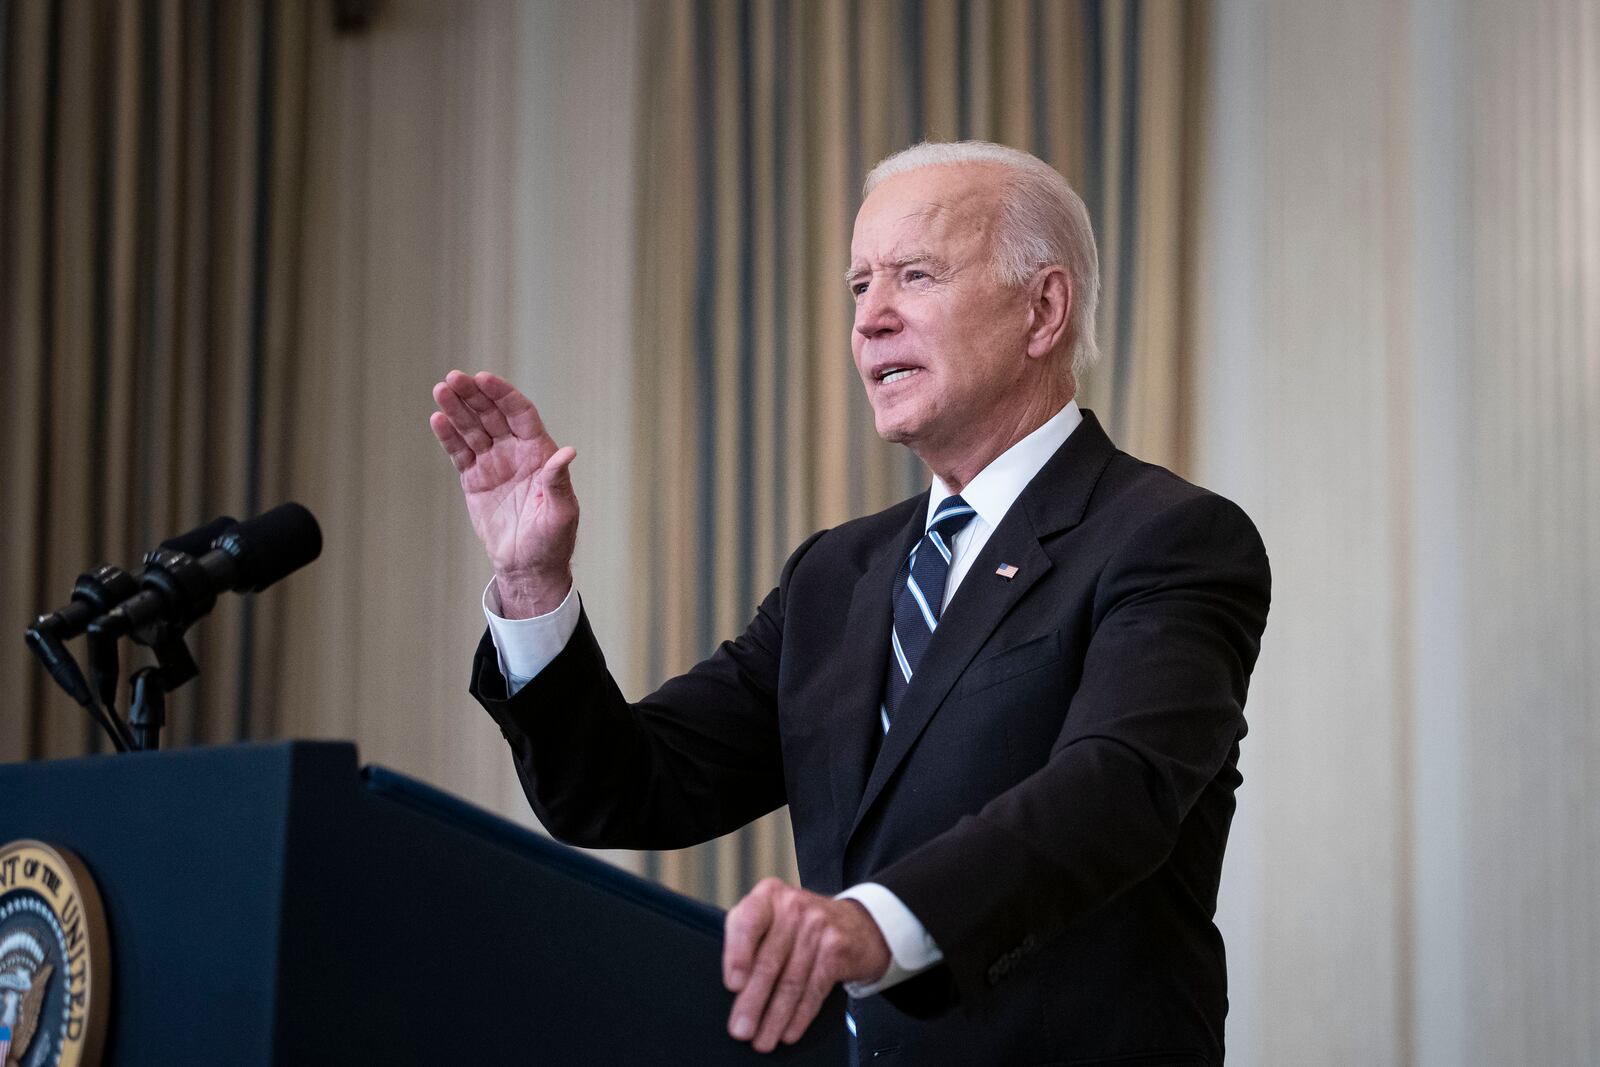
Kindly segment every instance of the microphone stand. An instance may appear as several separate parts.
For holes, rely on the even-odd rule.
[[[198,676],[199,669],[183,638],[183,627],[161,624],[133,635],[135,642],[148,645],[154,650],[158,664],[137,669],[130,677],[131,701],[128,718],[137,751],[154,751],[158,749],[160,733],[165,724],[165,696],[186,682]]]
[[[211,610],[219,592],[258,592],[318,557],[322,546],[322,534],[312,514],[299,504],[285,503],[241,524],[224,516],[145,555],[145,566],[137,583],[116,568],[104,567],[81,577],[70,606],[38,619],[26,634],[29,646],[59,685],[92,715],[120,751],[157,749],[166,716],[166,694],[199,675],[198,666],[184,641],[185,629]],[[129,728],[115,710],[120,668],[117,641],[123,636],[153,649],[158,665],[137,670],[130,676]],[[90,678],[86,680],[61,642],[78,633],[87,633]],[[211,549],[198,556],[187,550],[191,542],[210,542]]]
[[[130,675],[130,703],[127,727],[122,727],[132,751],[156,751],[165,722],[166,694],[199,675],[199,668],[182,638],[189,623],[204,614],[214,602],[214,595],[200,601],[201,607],[175,620],[158,620],[132,631],[124,622],[111,613],[86,626],[92,684],[106,707],[112,709],[109,717],[121,725],[113,707],[120,672],[117,642],[125,632],[133,642],[152,648],[156,656],[157,666],[139,668]],[[163,582],[177,600],[189,591],[186,586],[194,580],[201,567],[192,555],[175,549],[159,549],[145,555],[145,582]]]
[[[119,653],[116,638],[100,632],[92,626],[87,630],[87,641],[91,692],[96,696],[100,705],[115,714],[115,701],[120,673]]]
[[[136,742],[127,725],[117,713],[114,704],[102,704],[98,697],[92,695],[91,703],[86,705],[91,715],[109,736],[117,752],[129,752],[137,749]]]

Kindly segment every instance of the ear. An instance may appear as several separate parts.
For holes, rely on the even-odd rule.
[[[1029,288],[1029,313],[1027,339],[1027,353],[1030,358],[1042,358],[1057,350],[1066,337],[1072,302],[1071,284],[1063,267],[1057,265],[1043,268],[1034,276]]]

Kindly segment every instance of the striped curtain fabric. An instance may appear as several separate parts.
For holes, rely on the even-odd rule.
[[[1181,470],[1185,462],[1195,184],[1207,4],[1152,0],[806,0],[698,0],[647,5],[642,23],[636,325],[638,569],[646,609],[639,612],[632,691],[643,692],[692,664],[745,625],[791,549],[810,533],[925,490],[928,476],[912,454],[879,441],[849,355],[850,301],[842,280],[861,180],[876,160],[917,140],[979,138],[1013,144],[1053,163],[1084,196],[1095,222],[1104,281],[1100,319],[1103,360],[1080,385],[1080,402],[1097,411],[1124,448]],[[767,873],[795,878],[786,814],[780,812],[731,837],[693,850],[648,857],[647,870],[668,884],[727,906]]]
[[[19,638],[28,618],[67,601],[77,574],[102,561],[135,567],[142,550],[224,512],[243,518],[281,500],[290,414],[286,399],[300,365],[294,341],[310,18],[321,9],[308,2],[15,2],[0,4],[0,342],[7,392],[6,417],[0,420],[0,525],[5,531],[0,590],[0,677],[10,683],[0,721],[0,760],[80,755],[104,744],[83,715],[32,662]],[[279,620],[269,599],[253,607],[234,598],[190,636],[204,673],[170,702],[168,738],[174,745],[269,735],[276,665],[268,659]]]

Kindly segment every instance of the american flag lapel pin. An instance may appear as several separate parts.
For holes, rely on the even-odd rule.
[[[1018,568],[1014,565],[1003,563],[996,569],[995,573],[1002,578],[1008,581],[1012,580],[1018,573]]]

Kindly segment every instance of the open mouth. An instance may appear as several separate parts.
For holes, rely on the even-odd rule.
[[[912,367],[889,367],[878,373],[878,381],[882,384],[888,384],[908,377],[920,370],[920,368]]]

